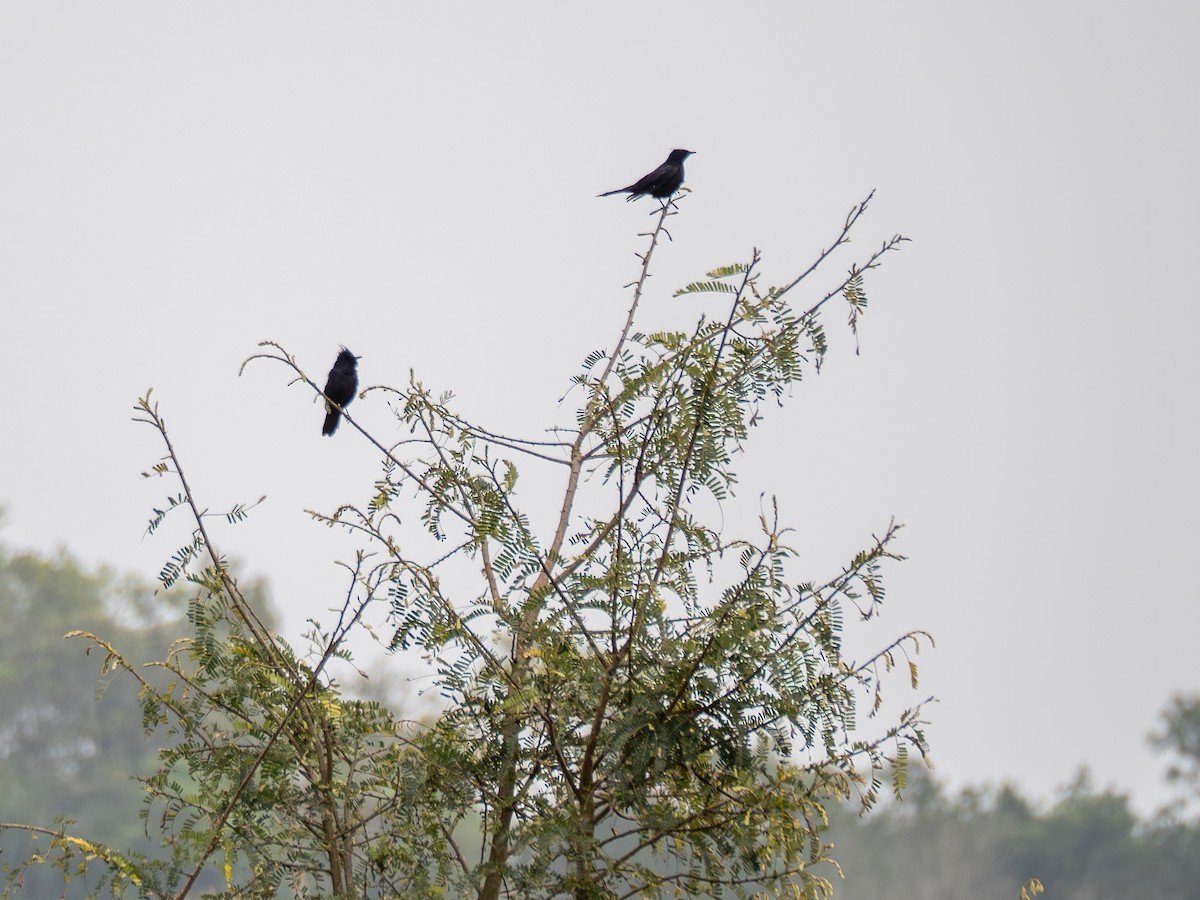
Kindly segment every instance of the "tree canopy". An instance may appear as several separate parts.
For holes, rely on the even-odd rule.
[[[899,665],[914,688],[924,633],[901,634],[863,661],[845,657],[841,641],[847,615],[872,619],[884,603],[883,567],[897,555],[898,524],[888,523],[836,572],[800,575],[778,504],[765,502],[757,534],[727,534],[711,503],[728,503],[737,482],[735,463],[768,408],[791,400],[795,386],[829,352],[822,319],[830,301],[846,302],[852,330],[866,307],[865,276],[906,239],[893,235],[836,276],[825,273],[867,211],[870,199],[854,206],[831,244],[781,286],[761,283],[759,254],[716,268],[675,293],[688,327],[644,334],[635,327],[653,259],[679,206],[671,200],[656,210],[623,324],[610,347],[592,352],[571,381],[575,416],[532,439],[468,420],[414,376],[405,387],[369,388],[361,402],[386,401],[395,413],[396,435],[368,434],[345,409],[339,439],[367,439],[381,455],[382,471],[367,484],[366,501],[311,515],[360,539],[339,614],[299,651],[276,635],[211,538],[212,513],[192,491],[158,404],[147,393],[136,417],[156,431],[166,453],[145,475],[174,482],[149,529],[181,514],[191,519],[192,535],[162,569],[162,585],[191,585],[185,635],[149,671],[103,635],[82,635],[105,653],[104,670],[120,670],[137,681],[144,723],[170,736],[146,782],[146,816],[170,857],[154,860],[90,840],[85,847],[114,893],[181,897],[219,878],[223,897],[326,896],[624,897],[829,894],[826,806],[852,796],[865,809],[877,802],[887,778],[898,795],[906,784],[909,753],[926,753],[920,704],[876,725],[885,673]],[[393,651],[417,651],[431,665],[445,707],[430,722],[409,722],[381,703],[350,698],[327,672],[369,606],[390,612]],[[522,509],[520,486],[530,478],[562,485],[557,514],[541,522]],[[322,389],[284,347],[269,342],[247,364],[275,363],[317,395]],[[698,297],[717,304],[718,314],[687,312]],[[252,511],[236,505],[223,518],[235,524]],[[53,849],[80,847],[60,835]]]

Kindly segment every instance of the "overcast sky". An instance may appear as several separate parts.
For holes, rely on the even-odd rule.
[[[907,526],[884,617],[850,636],[864,651],[911,627],[932,631],[939,647],[921,656],[937,771],[957,784],[1012,779],[1045,796],[1087,761],[1101,782],[1133,791],[1143,810],[1168,796],[1144,737],[1172,691],[1200,689],[1200,598],[1191,576],[1200,542],[1200,409],[1197,136],[1200,10],[1194,3],[1026,2],[1005,3],[676,3],[536,4],[0,3],[0,381],[9,393],[0,449],[1,540],[16,547],[67,548],[87,560],[152,577],[186,532],[142,540],[148,512],[170,486],[137,478],[162,454],[151,430],[129,422],[133,401],[152,385],[201,501],[215,510],[268,495],[249,522],[216,535],[223,550],[269,581],[291,637],[340,599],[348,542],[309,521],[301,510],[367,501],[378,455],[350,430],[322,440],[320,408],[276,366],[237,367],[262,339],[280,340],[319,379],[343,343],[360,355],[363,383],[404,384],[410,370],[496,429],[530,434],[570,419],[558,402],[581,359],[620,329],[650,204],[593,197],[640,177],[676,146],[698,151],[686,164],[690,193],[656,262],[647,321],[686,327],[695,311],[669,294],[706,270],[764,250],[764,280],[779,283],[801,271],[872,187],[879,193],[854,246],[862,254],[898,230],[915,239],[870,280],[859,357],[833,310],[831,358],[771,416],[744,458],[744,490],[723,511],[732,525],[755,518],[760,490],[777,493],[800,550],[796,580],[829,576],[894,515]],[[364,426],[387,435],[393,420],[377,394],[352,409]]]

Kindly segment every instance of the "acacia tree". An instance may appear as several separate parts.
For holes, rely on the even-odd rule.
[[[192,516],[195,532],[161,572],[165,585],[185,577],[200,588],[190,610],[193,630],[160,664],[173,678],[164,691],[107,643],[107,663],[142,679],[146,723],[173,726],[178,736],[147,783],[147,820],[160,826],[172,860],[156,864],[88,842],[113,891],[180,897],[203,887],[226,896],[323,896],[624,897],[827,894],[824,804],[853,795],[872,806],[886,770],[899,793],[909,750],[926,753],[919,705],[864,736],[855,715],[861,702],[878,711],[882,674],[902,660],[915,688],[921,633],[905,634],[865,661],[846,660],[840,646],[845,612],[870,617],[884,600],[879,567],[896,555],[894,522],[831,578],[795,581],[791,549],[774,503],[756,535],[728,535],[700,513],[706,498],[726,499],[735,483],[733,462],[768,403],[781,403],[827,352],[821,316],[835,297],[848,303],[852,330],[865,307],[864,276],[906,239],[898,235],[814,290],[868,208],[869,198],[851,210],[834,242],[790,282],[774,288],[760,285],[758,252],[676,292],[720,294],[727,311],[684,330],[642,334],[635,328],[653,258],[680,206],[671,201],[656,212],[624,324],[611,349],[592,352],[573,381],[579,401],[573,423],[537,440],[512,437],[466,420],[413,377],[405,388],[371,388],[395,410],[400,439],[369,433],[347,414],[346,423],[379,451],[384,465],[366,503],[311,515],[362,537],[336,624],[310,633],[311,651],[298,652],[265,628],[214,544],[159,410],[147,394],[138,417],[159,431],[167,456],[148,474],[177,479],[180,488],[151,522],[151,530],[178,510]],[[325,669],[370,604],[387,604],[395,652],[419,651],[432,666],[445,707],[427,724],[400,722],[385,706],[347,698]],[[530,471],[563,484],[559,513],[547,523],[523,513],[517,481]],[[286,349],[270,341],[251,360],[282,364],[309,390],[321,390]],[[59,854],[81,851],[59,834]],[[415,506],[425,539],[407,523]],[[464,577],[478,578],[476,590],[460,593]],[[249,511],[237,506],[226,517],[234,523]]]

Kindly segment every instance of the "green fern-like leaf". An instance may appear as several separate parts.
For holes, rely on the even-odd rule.
[[[689,293],[714,292],[732,294],[738,293],[739,288],[736,284],[731,284],[720,281],[712,280],[714,281],[702,281],[694,282],[676,291],[672,297],[678,297]]]
[[[706,273],[706,277],[713,279],[720,279],[742,274],[749,272],[750,266],[745,263],[736,263],[734,264],[718,267]]]

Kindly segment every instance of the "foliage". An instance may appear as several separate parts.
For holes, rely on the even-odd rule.
[[[168,729],[174,740],[147,783],[147,823],[157,825],[172,855],[162,866],[99,849],[113,892],[182,897],[216,871],[225,897],[322,896],[631,897],[826,893],[825,807],[833,797],[874,805],[888,770],[897,794],[904,783],[908,751],[926,752],[919,707],[864,736],[857,709],[864,698],[876,714],[884,672],[903,662],[915,687],[921,633],[906,634],[863,663],[845,658],[840,641],[846,611],[870,618],[884,601],[881,568],[897,556],[892,523],[833,578],[794,581],[794,555],[774,504],[762,515],[759,535],[727,536],[701,512],[736,486],[734,461],[769,403],[782,403],[828,350],[820,315],[830,299],[848,301],[854,330],[866,305],[864,275],[905,239],[897,235],[800,306],[792,304],[864,215],[867,201],[853,208],[835,242],[793,281],[775,288],[759,284],[759,255],[713,270],[675,295],[711,297],[724,305],[719,319],[702,315],[691,329],[644,334],[633,329],[653,256],[677,207],[672,201],[657,214],[624,326],[612,349],[590,354],[572,384],[579,400],[573,423],[541,441],[510,437],[466,421],[415,378],[405,389],[383,389],[406,436],[390,446],[344,417],[384,458],[368,502],[313,516],[361,536],[338,620],[298,652],[269,631],[216,548],[156,404],[148,393],[137,409],[163,440],[167,455],[146,475],[177,479],[178,489],[151,520],[151,531],[180,510],[191,516],[195,530],[162,571],[163,584],[185,580],[198,591],[187,612],[192,632],[156,665],[166,683],[154,683],[108,642],[93,636],[110,666],[139,679],[146,727]],[[370,604],[389,605],[395,651],[417,649],[433,668],[446,709],[429,725],[401,722],[381,704],[349,699],[325,671]],[[536,523],[519,505],[519,464],[566,481],[556,517]],[[270,342],[255,358],[284,364],[311,390],[321,391],[286,350]],[[406,524],[414,505],[435,547]],[[241,505],[226,515],[232,524],[250,511]]]
[[[173,595],[154,597],[152,588],[106,571],[89,572],[64,551],[49,558],[0,546],[0,611],[6,626],[0,633],[0,818],[7,822],[53,822],[69,819],[88,832],[105,832],[114,843],[148,849],[136,817],[140,791],[129,780],[130,769],[147,771],[154,763],[154,747],[142,733],[136,693],[123,684],[95,678],[95,661],[62,641],[67,630],[82,627],[108,633],[140,655],[165,644],[182,619],[180,598]],[[5,860],[20,859],[31,849],[20,833],[9,832],[2,843]],[[53,890],[50,881],[33,873],[25,881],[29,888],[46,894]],[[127,811],[127,818],[113,820],[114,809]]]
[[[1162,730],[1151,735],[1151,743],[1156,748],[1170,753],[1173,759],[1167,770],[1167,779],[1186,788],[1193,802],[1200,797],[1200,693],[1172,697],[1167,707],[1162,713]],[[1183,806],[1187,807],[1187,800],[1183,800]]]
[[[90,572],[64,550],[49,557],[30,552],[14,552],[0,544],[0,609],[7,627],[0,633],[0,784],[2,826],[25,822],[57,823],[39,830],[9,829],[2,843],[5,860],[22,859],[35,850],[28,840],[35,833],[48,842],[58,838],[74,860],[106,852],[99,844],[65,837],[65,826],[86,834],[104,834],[106,844],[133,848],[132,855],[154,853],[136,813],[144,792],[129,775],[154,769],[157,747],[168,738],[163,732],[144,729],[136,684],[106,669],[96,678],[96,656],[79,641],[81,634],[105,634],[132,659],[150,659],[161,653],[185,623],[186,598],[180,592],[156,590],[155,586],[102,569]],[[6,869],[14,882],[35,895],[58,893],[49,874],[16,866]],[[83,882],[68,891],[68,896],[82,896]],[[257,587],[251,594],[260,606]]]
[[[834,889],[835,900],[855,900],[891,895],[896,884],[905,884],[904,896],[919,900],[946,900],[961,897],[1014,897],[1019,889],[1031,896],[1044,884],[1044,896],[1069,900],[1103,900],[1136,897],[1146,900],[1195,900],[1200,894],[1200,822],[1184,821],[1166,812],[1142,820],[1130,809],[1127,797],[1112,790],[1098,791],[1082,770],[1051,804],[1034,804],[1010,784],[991,789],[969,788],[952,797],[927,774],[915,770],[905,804],[889,804],[862,818],[854,811],[831,809],[831,836],[847,877]]]

